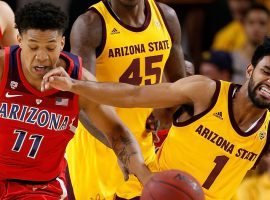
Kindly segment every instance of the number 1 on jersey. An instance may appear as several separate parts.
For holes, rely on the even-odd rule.
[[[228,161],[229,159],[228,157],[223,155],[224,156],[217,156],[214,161],[216,164],[215,166],[209,175],[206,180],[203,184],[202,187],[206,188],[204,189],[209,189],[213,183],[224,167]]]

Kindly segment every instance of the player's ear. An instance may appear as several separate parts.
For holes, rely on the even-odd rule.
[[[63,50],[65,43],[65,36],[63,36],[61,40],[61,52]]]
[[[22,37],[19,33],[17,36],[17,40],[19,44],[20,48],[22,44]]]
[[[246,73],[246,77],[249,78],[250,78],[254,69],[254,67],[251,63],[247,68]]]

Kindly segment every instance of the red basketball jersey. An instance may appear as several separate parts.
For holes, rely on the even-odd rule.
[[[27,81],[23,73],[20,58],[20,53],[21,49],[17,46],[5,48],[5,59],[4,70],[0,87],[0,179],[13,179],[37,181],[47,181],[56,178],[60,173],[65,164],[64,155],[66,146],[75,133],[78,121],[78,96],[72,93],[59,91],[54,89],[45,92],[41,92],[32,87]],[[67,62],[67,70],[70,76],[74,79],[80,79],[82,67],[80,58],[67,52],[61,52],[61,58]]]

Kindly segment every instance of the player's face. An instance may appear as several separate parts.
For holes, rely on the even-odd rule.
[[[64,38],[60,32],[56,30],[49,30],[43,31],[34,29],[30,29],[22,33],[22,35],[18,36],[18,40],[20,44],[21,50],[22,48],[21,55],[21,60],[24,73],[29,77],[36,79],[40,79],[51,69],[56,66],[56,65],[59,60],[60,53],[64,46],[64,42],[65,42]]]
[[[229,7],[231,11],[231,15],[232,14],[234,19],[238,20],[242,20],[243,16],[247,9],[251,6],[252,2],[252,0],[229,0],[228,3],[229,3]]]
[[[244,26],[248,40],[252,42],[255,46],[263,42],[264,36],[266,36],[268,32],[269,28],[269,24],[268,22],[269,18],[266,12],[259,10],[253,10],[246,16],[244,22]]]
[[[264,109],[265,108],[270,108],[270,60],[270,56],[265,56],[257,65],[253,71],[251,73],[250,71],[251,75],[249,82],[248,89],[248,93],[249,97],[253,103],[256,107]]]

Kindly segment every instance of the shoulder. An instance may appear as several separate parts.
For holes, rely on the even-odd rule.
[[[0,1],[0,10],[4,12],[7,11],[8,13],[11,9],[7,3],[3,1]],[[1,15],[3,14],[2,12]]]
[[[6,2],[0,1],[0,16],[5,19],[8,19],[14,17],[14,13],[10,7]]]
[[[165,4],[157,2],[157,5],[160,9],[162,15],[165,21],[165,23],[170,34],[172,38],[173,42],[179,42],[181,37],[181,30],[180,25],[177,14],[176,13],[174,9]]]
[[[156,3],[160,9],[166,20],[172,20],[178,17],[177,16],[177,15],[174,9],[167,5],[163,3],[157,2]]]
[[[77,31],[77,32],[82,34],[85,35],[91,34],[92,35],[97,34],[102,32],[102,22],[103,18],[101,16],[95,9],[91,9],[78,17],[74,23],[73,26],[72,31]]]
[[[93,42],[93,46],[98,46],[99,42],[101,41],[103,24],[103,19],[101,15],[94,9],[90,9],[90,10],[79,16],[74,23],[72,27],[71,36],[71,42],[78,41],[82,41],[79,43],[92,44]]]
[[[14,14],[12,10],[6,2],[2,1],[0,1],[0,27],[3,29],[5,29],[6,25],[14,20]]]
[[[97,27],[93,25],[101,25],[102,19],[101,14],[94,8],[90,8],[89,10],[82,14],[78,17],[75,23],[78,23],[83,25],[87,27],[91,27],[92,29],[96,29]]]
[[[172,29],[175,25],[179,26],[179,22],[178,17],[174,9],[167,5],[162,3],[157,2],[157,4],[160,9],[161,13],[164,17],[169,28]]]
[[[195,89],[199,88],[203,88],[205,89],[206,87],[210,89],[214,89],[215,91],[216,85],[216,81],[213,80],[205,76],[201,75],[194,75],[192,76],[186,77],[177,81],[176,83],[179,85],[183,84],[189,87],[193,87]]]
[[[178,90],[179,94],[182,93],[187,95],[194,103],[195,106],[195,104],[204,105],[201,107],[206,108],[210,105],[210,104],[215,93],[216,93],[217,85],[216,81],[213,80],[207,77],[200,75],[193,75],[195,76],[191,76],[184,78],[183,78],[175,82],[174,85],[175,89]]]

